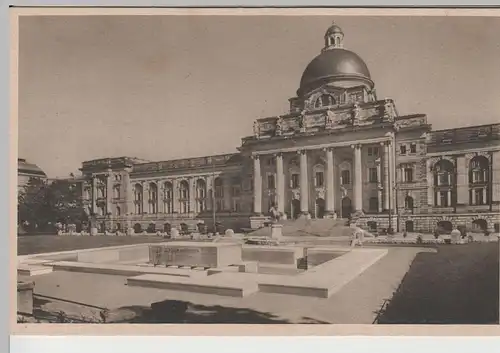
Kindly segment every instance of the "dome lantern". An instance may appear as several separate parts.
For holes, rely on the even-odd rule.
[[[344,34],[341,28],[333,22],[332,23],[332,24],[327,30],[324,37],[325,41],[325,46],[323,49],[323,51],[336,48],[343,48],[343,42]]]
[[[319,54],[308,64],[302,75],[297,93],[298,97],[303,97],[318,88],[327,84],[344,88],[364,86],[370,91],[374,88],[374,83],[371,79],[369,70],[363,59],[353,52],[343,48],[343,43],[344,33],[340,27],[333,23],[327,30],[324,36],[325,41],[325,45]]]

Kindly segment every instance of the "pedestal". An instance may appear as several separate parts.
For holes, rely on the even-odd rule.
[[[98,232],[97,228],[94,227],[92,228],[91,229],[90,235],[93,236],[95,236],[99,233]]]
[[[282,233],[283,224],[274,223],[271,226],[271,238],[275,239],[279,239],[283,236]]]
[[[17,282],[17,313],[32,315],[33,313],[33,294],[34,282]]]

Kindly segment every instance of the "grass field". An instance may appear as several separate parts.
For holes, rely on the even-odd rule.
[[[16,253],[19,255],[37,254],[39,253],[65,251],[104,247],[111,246],[128,245],[153,242],[164,242],[168,240],[157,236],[97,236],[68,236],[46,235],[31,235],[29,236],[18,236],[17,241],[18,248]]]
[[[378,324],[498,324],[499,308],[499,248],[497,243],[472,243],[465,245],[442,245],[437,247],[438,253],[422,253],[418,254],[397,290],[378,320]]]

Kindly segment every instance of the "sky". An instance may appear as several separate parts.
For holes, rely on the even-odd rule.
[[[500,18],[468,17],[264,16],[65,16],[39,17],[32,16],[19,19],[19,156],[41,167],[49,177],[63,177],[77,171],[83,161],[99,158],[127,156],[156,161],[235,152],[243,137],[251,135],[254,119],[285,114],[289,107],[288,99],[295,96],[304,68],[323,48],[323,35],[333,20],[344,30],[344,47],[359,54],[368,66],[379,98],[393,98],[400,115],[425,113],[435,129],[500,122],[500,100],[498,95],[500,83]]]

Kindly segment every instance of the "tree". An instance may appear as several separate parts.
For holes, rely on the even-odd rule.
[[[57,221],[63,224],[73,224],[80,225],[89,221],[84,209],[81,197],[81,184],[70,180],[57,180],[49,184],[40,180],[32,179],[19,194],[18,199],[18,224],[28,231],[35,231],[52,230]]]

